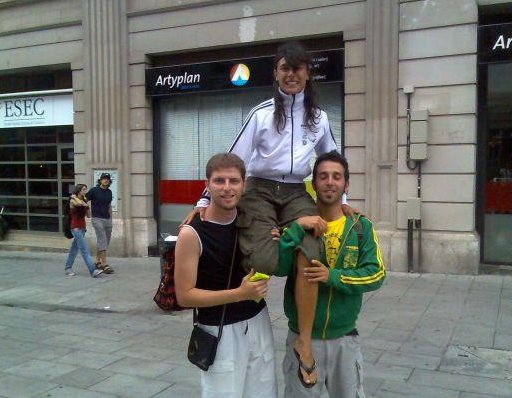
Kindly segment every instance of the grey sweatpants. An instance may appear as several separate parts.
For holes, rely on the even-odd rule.
[[[286,352],[283,362],[283,370],[285,381],[285,398],[320,398],[326,388],[330,398],[365,398],[363,387],[363,360],[360,347],[359,336],[345,336],[340,338],[327,340],[313,339],[312,344],[313,353],[317,366],[317,384],[307,390],[300,382],[298,378],[298,361],[293,351],[293,344],[299,335],[289,330],[286,343]]]
[[[92,219],[92,224],[94,228],[96,234],[97,242],[97,251],[106,251],[110,242],[112,230],[112,219],[106,219],[94,217]]]

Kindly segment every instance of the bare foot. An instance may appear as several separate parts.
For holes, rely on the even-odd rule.
[[[297,339],[294,345],[294,351],[298,361],[302,363],[299,367],[302,377],[302,384],[306,386],[312,386],[316,384],[317,380],[317,374],[316,365],[310,345],[308,346],[302,342]]]

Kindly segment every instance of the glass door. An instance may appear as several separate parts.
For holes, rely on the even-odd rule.
[[[485,159],[480,163],[484,165],[483,170],[485,186],[483,232],[483,261],[487,263],[512,264],[512,210],[512,63],[487,64],[486,103],[485,116],[484,138],[480,141],[485,148]]]

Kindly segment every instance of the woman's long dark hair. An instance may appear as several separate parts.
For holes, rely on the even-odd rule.
[[[74,189],[72,193],[73,195],[78,196],[78,195],[81,191],[83,187],[86,187],[87,189],[87,185],[85,184],[77,184]]]
[[[274,70],[276,70],[278,63],[283,57],[286,61],[292,68],[296,68],[305,63],[310,72],[311,58],[302,45],[297,42],[288,42],[278,47],[274,60]],[[304,123],[306,127],[312,131],[316,131],[316,125],[320,116],[316,93],[312,85],[312,80],[308,78],[304,91],[304,105],[305,109],[304,116]],[[274,78],[274,101],[275,105],[274,116],[274,122],[279,133],[285,127],[286,121],[286,116],[282,97],[279,91],[279,83]]]

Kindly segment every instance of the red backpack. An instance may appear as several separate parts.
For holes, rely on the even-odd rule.
[[[164,251],[161,257],[161,280],[153,299],[159,308],[165,311],[179,311],[187,309],[187,308],[179,306],[176,295],[174,278],[175,260],[175,248],[173,247]]]

